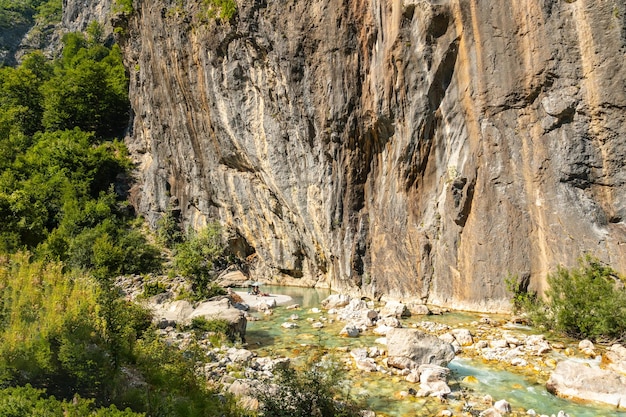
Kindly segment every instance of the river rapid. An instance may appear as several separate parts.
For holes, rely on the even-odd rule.
[[[538,362],[521,367],[516,367],[477,356],[464,348],[448,366],[452,371],[448,383],[453,392],[449,399],[442,402],[435,398],[418,398],[409,394],[414,389],[418,389],[419,384],[412,384],[403,377],[392,372],[367,372],[356,369],[349,353],[352,349],[376,347],[385,349],[384,345],[377,343],[379,336],[369,331],[354,338],[338,336],[345,323],[338,321],[321,308],[320,302],[330,294],[330,290],[292,287],[266,287],[263,292],[288,295],[301,307],[294,310],[281,306],[274,308],[272,316],[257,312],[249,313],[252,317],[247,326],[247,348],[261,356],[288,357],[297,363],[305,363],[309,355],[322,349],[345,366],[346,383],[350,388],[351,395],[364,399],[369,409],[374,411],[377,416],[423,416],[446,415],[478,415],[480,411],[486,409],[485,397],[510,402],[514,415],[526,415],[529,410],[533,410],[539,415],[557,415],[561,410],[571,417],[589,417],[604,416],[626,417],[626,412],[618,412],[614,409],[595,404],[580,404],[559,398],[545,391],[545,383],[549,373],[559,359],[563,359],[575,344],[574,340],[558,340],[563,349],[556,349]],[[533,329],[508,323],[506,316],[477,314],[462,312],[448,312],[440,315],[416,316],[401,319],[402,326],[432,329],[453,328],[469,329],[474,334],[485,329],[485,323],[513,335],[534,334]],[[287,329],[280,325],[286,322],[295,322],[298,328]],[[315,328],[313,323],[322,323],[325,327]]]

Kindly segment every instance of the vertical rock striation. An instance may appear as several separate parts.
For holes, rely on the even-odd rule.
[[[229,22],[207,18],[205,2],[137,0],[135,13],[123,22],[126,31],[122,41],[131,78],[131,97],[135,120],[127,142],[138,164],[138,185],[133,194],[134,205],[154,223],[167,209],[179,210],[186,224],[199,227],[212,217],[220,220],[231,234],[233,247],[253,260],[257,276],[303,285],[323,285],[372,297],[413,298],[440,305],[479,310],[506,309],[505,275],[516,273],[533,287],[542,290],[546,273],[558,263],[570,264],[586,250],[626,272],[626,7],[621,0],[424,1],[420,0],[374,0],[238,1],[238,12]]]

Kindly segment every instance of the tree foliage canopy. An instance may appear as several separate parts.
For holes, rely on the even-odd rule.
[[[19,67],[0,67],[0,253],[0,415],[117,416],[225,416],[245,416],[228,395],[218,397],[194,371],[205,358],[165,344],[153,330],[149,312],[120,296],[111,279],[117,275],[156,272],[162,264],[159,250],[149,242],[125,197],[131,165],[121,137],[128,122],[127,80],[119,48],[102,45],[102,28],[92,23],[85,34],[66,34],[61,58],[50,62],[38,51],[27,56]],[[199,273],[197,283],[210,275],[219,245],[219,235],[201,233],[181,246],[181,269],[189,274]],[[12,0],[0,0],[0,13],[7,3],[20,6]],[[23,1],[32,11],[37,4]]]
[[[65,35],[62,58],[50,62],[38,51],[27,56],[18,68],[0,68],[0,206],[0,251],[13,252],[22,249],[32,250],[38,256],[48,259],[67,261],[71,266],[91,270],[102,278],[122,273],[148,272],[159,267],[159,253],[131,223],[132,213],[123,196],[124,179],[131,167],[124,145],[115,138],[120,136],[128,122],[127,80],[119,48],[115,45],[109,48],[101,43],[101,28],[96,24],[91,24],[86,37],[78,32]]]

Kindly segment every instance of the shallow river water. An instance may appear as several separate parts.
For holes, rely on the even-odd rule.
[[[311,308],[320,308],[320,302],[330,294],[329,290],[291,287],[263,287],[264,292],[290,295],[302,307],[297,310],[288,310],[284,307],[277,307],[271,316],[253,313],[260,320],[248,322],[246,341],[249,349],[261,356],[284,356],[303,361],[315,347],[321,347],[336,353],[342,359],[349,359],[349,350],[360,347],[382,346],[375,343],[378,336],[370,332],[357,338],[340,337],[339,332],[346,323],[337,321],[333,323],[325,322],[325,328],[315,329],[307,319],[333,318],[324,311],[314,313]],[[465,357],[461,354],[448,365],[452,372],[449,384],[454,392],[474,392],[473,399],[489,394],[495,400],[506,399],[516,411],[532,409],[539,414],[556,415],[561,409],[572,417],[589,417],[604,416],[626,417],[626,413],[598,405],[579,404],[556,397],[546,391],[544,384],[536,381],[532,378],[483,361]],[[449,409],[456,415],[464,406],[466,396],[458,395],[458,399],[442,404],[436,399],[425,399],[402,395],[411,387],[418,388],[399,376],[387,375],[377,372],[370,373],[354,370],[345,375],[353,395],[364,397],[369,408],[379,416],[434,416],[444,409]],[[456,312],[437,316],[410,318],[402,321],[405,327],[423,319],[461,328],[485,315]],[[280,325],[289,319],[294,313],[300,317],[296,322],[299,327],[295,329],[284,329]]]

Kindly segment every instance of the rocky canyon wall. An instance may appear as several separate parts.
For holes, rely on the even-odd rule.
[[[543,289],[546,273],[560,263],[571,265],[586,250],[626,273],[626,6],[622,0],[452,0],[448,1],[390,0],[238,0],[238,13],[228,21],[207,17],[206,2],[136,0],[134,15],[116,17],[131,79],[130,92],[134,117],[127,143],[139,167],[133,203],[154,224],[166,210],[179,210],[185,223],[197,227],[217,218],[230,234],[232,247],[251,260],[254,277],[302,285],[322,285],[370,297],[411,298],[438,305],[477,310],[500,310],[508,308],[504,279],[509,272],[527,280],[534,289]]]

